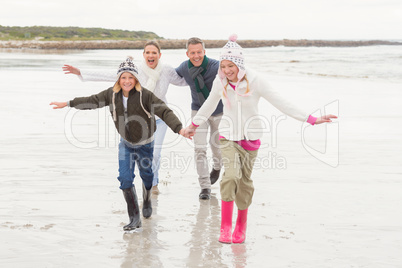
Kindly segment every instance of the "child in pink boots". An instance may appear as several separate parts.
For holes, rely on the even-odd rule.
[[[194,118],[192,124],[186,128],[186,132],[192,132],[208,118],[215,109],[218,103],[222,99],[224,104],[223,115],[219,128],[222,161],[224,165],[224,173],[220,185],[220,189],[222,201],[221,208],[221,228],[219,241],[223,243],[244,243],[246,235],[248,208],[251,204],[254,191],[253,182],[251,178],[254,162],[256,158],[264,128],[259,120],[258,103],[261,96],[281,111],[299,121],[307,121],[313,125],[327,122],[331,122],[331,118],[337,118],[333,115],[327,115],[317,118],[307,114],[283,98],[267,84],[262,76],[249,69],[245,70],[243,50],[236,42],[238,36],[232,35],[227,43],[222,49],[219,60],[220,64],[218,73],[209,96]],[[232,235],[232,218],[234,201],[238,209],[236,224]]]

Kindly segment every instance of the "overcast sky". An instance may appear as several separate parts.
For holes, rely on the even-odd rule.
[[[0,0],[0,26],[63,26],[96,27],[115,29],[151,31],[167,39],[185,39],[195,36],[205,39],[226,39],[231,33],[237,33],[240,39],[402,39],[402,0],[250,0],[206,0],[202,1],[184,0],[90,0]]]

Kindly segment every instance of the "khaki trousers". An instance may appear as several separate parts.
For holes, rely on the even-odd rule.
[[[224,171],[220,186],[221,197],[223,201],[229,202],[234,200],[239,210],[243,210],[248,208],[252,202],[254,190],[253,182],[251,176],[255,160],[259,150],[251,151],[245,150],[235,142],[225,139],[220,140],[221,145],[222,161],[224,167]]]
[[[196,132],[193,138],[195,154],[195,159],[199,182],[201,189],[211,189],[210,175],[209,166],[209,162],[207,156],[207,146],[209,142],[212,153],[213,169],[220,170],[222,165],[221,162],[221,153],[219,147],[219,132],[218,128],[223,114],[221,114],[214,116],[210,116],[205,123],[199,126],[196,130]],[[196,115],[197,111],[192,110],[192,118]],[[208,132],[210,132],[210,136],[209,141],[207,141]]]

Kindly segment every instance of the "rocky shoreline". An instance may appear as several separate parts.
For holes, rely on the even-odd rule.
[[[33,40],[31,41],[0,41],[0,48],[27,49],[142,49],[146,41],[105,40],[87,41],[45,41]],[[362,46],[385,45],[402,45],[402,42],[396,42],[380,40],[358,41],[316,40],[292,40],[285,39],[281,40],[239,40],[238,43],[245,48],[278,46],[299,47],[355,47]],[[185,48],[186,40],[169,40],[163,39],[158,41],[163,49],[181,49]],[[205,44],[207,48],[221,48],[228,40],[204,40]]]

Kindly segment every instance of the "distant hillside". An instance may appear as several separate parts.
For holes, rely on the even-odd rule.
[[[19,27],[15,26],[11,27],[0,25],[0,40],[8,41],[9,40],[47,40],[45,41],[80,40],[84,41],[87,40],[138,40],[163,39],[153,32],[139,31],[113,30],[110,29],[96,28],[64,27],[32,26],[34,27]]]
[[[184,49],[187,40],[183,39],[165,39],[152,32],[137,31],[114,30],[99,28],[61,27],[35,26],[31,27],[9,27],[0,25],[0,48],[35,49],[142,49],[147,40],[153,40],[157,39],[163,49]],[[304,47],[351,47],[362,46],[385,45],[402,45],[402,43],[398,42],[382,40],[352,40],[348,41],[332,40],[292,40],[284,39],[282,40],[238,40],[238,43],[244,48],[277,46]],[[226,44],[227,40],[204,40],[205,44],[207,48],[221,48]]]
[[[25,49],[141,49],[145,46],[146,40],[89,40],[85,41],[79,40],[74,41],[70,40],[54,41],[32,40],[17,40],[1,41],[0,39],[0,48]],[[244,48],[282,46],[293,47],[354,47],[363,46],[386,45],[402,45],[402,42],[394,42],[377,40],[365,41],[344,41],[312,40],[288,40],[239,40],[238,43]],[[184,49],[187,40],[179,39],[172,40],[166,39],[159,39],[158,42],[161,46],[162,49]],[[221,48],[226,44],[227,40],[203,40],[207,48]]]

